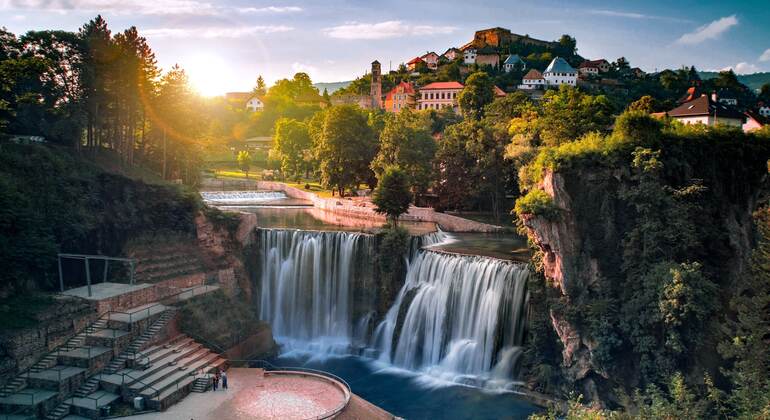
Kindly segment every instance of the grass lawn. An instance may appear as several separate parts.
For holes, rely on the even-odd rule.
[[[0,300],[0,317],[3,321],[2,325],[2,329],[18,329],[32,327],[39,323],[35,315],[45,309],[56,303],[50,295],[32,294],[34,295],[24,295],[12,297]]]
[[[296,183],[284,182],[289,186],[305,191],[308,191],[314,193],[320,197],[325,198],[332,198],[332,190],[324,189],[318,182],[304,182]],[[309,184],[310,188],[308,190],[304,187]]]

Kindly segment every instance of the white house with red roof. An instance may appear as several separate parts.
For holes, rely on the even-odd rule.
[[[419,64],[424,62],[421,57],[416,57],[406,63],[408,71],[412,72],[416,71]]]
[[[450,107],[456,111],[460,111],[457,105],[457,97],[464,87],[462,83],[451,81],[453,82],[437,82],[431,83],[419,89],[417,104],[417,110],[423,110],[432,109],[437,110]]]
[[[433,52],[429,52],[420,57],[426,64],[427,66],[430,70],[436,70],[438,66],[439,56],[437,53]]]
[[[453,61],[459,57],[463,56],[462,50],[461,52],[458,48],[453,47],[448,49],[444,52],[443,57],[450,61]]]
[[[546,85],[546,81],[541,72],[535,69],[532,69],[523,77],[522,82],[518,87],[520,89],[527,90],[544,89]]]

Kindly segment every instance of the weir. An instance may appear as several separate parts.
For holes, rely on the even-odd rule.
[[[376,237],[368,234],[335,231],[323,232],[270,229],[259,229],[261,260],[260,318],[270,322],[277,340],[284,346],[284,351],[301,350],[325,354],[353,354],[355,347],[366,346],[364,354],[373,355],[383,362],[443,379],[477,385],[506,384],[513,380],[525,328],[526,283],[529,272],[525,264],[478,256],[468,256],[430,250],[431,246],[453,240],[451,235],[441,232],[414,237],[406,256],[407,272],[403,286],[385,314],[376,314]]]
[[[267,191],[201,191],[201,196],[206,203],[216,205],[222,205],[253,204],[268,201],[286,199],[287,197],[283,192]]]

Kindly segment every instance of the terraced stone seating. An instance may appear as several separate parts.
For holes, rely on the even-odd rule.
[[[150,348],[137,357],[145,363],[132,369],[124,369],[114,374],[101,376],[102,388],[116,392],[120,390],[125,401],[130,402],[135,397],[140,396],[144,398],[149,409],[164,410],[191,392],[193,383],[204,374],[220,369],[224,370],[227,366],[227,361],[187,336],[181,335],[164,344]]]
[[[135,270],[135,278],[137,282],[157,283],[162,281],[191,275],[205,271],[200,259],[199,250],[195,246],[180,244],[170,244],[166,245],[156,245],[152,247],[135,249],[129,254],[139,261]]]

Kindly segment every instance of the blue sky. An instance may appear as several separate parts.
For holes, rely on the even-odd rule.
[[[316,82],[348,80],[363,73],[375,58],[381,62],[385,70],[431,49],[439,53],[451,46],[459,46],[471,39],[475,29],[500,26],[541,39],[552,40],[567,32],[577,38],[579,53],[588,58],[605,57],[612,60],[622,55],[646,71],[692,65],[707,71],[731,67],[741,74],[770,70],[770,0],[724,1],[705,0],[591,1],[535,1],[501,0],[479,2],[451,0],[346,1],[234,0],[0,0],[0,24],[18,34],[33,29],[56,29],[75,30],[98,13],[104,15],[114,32],[134,24],[147,37],[163,69],[178,63],[189,72],[195,85],[202,93],[213,94],[231,90],[247,90],[253,85],[257,74],[262,74],[269,83],[299,71],[307,71]]]

